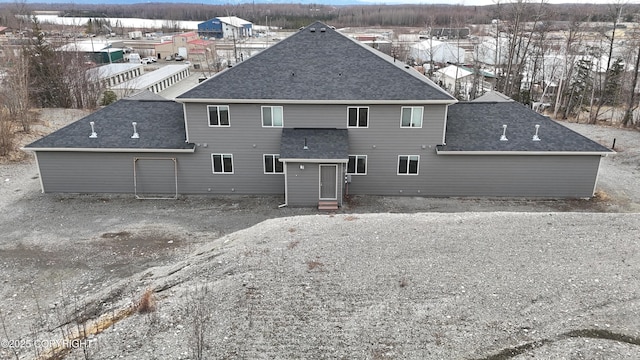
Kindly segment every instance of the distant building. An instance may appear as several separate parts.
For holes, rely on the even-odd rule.
[[[123,98],[144,90],[147,90],[153,93],[158,93],[186,78],[190,75],[189,65],[177,64],[175,65],[166,65],[154,71],[146,73],[111,87],[115,92],[119,98]]]
[[[87,70],[87,72],[91,78],[98,78],[106,87],[110,88],[127,81],[142,75],[144,72],[143,65],[139,63],[138,64],[124,63],[117,64],[109,64]]]
[[[215,47],[213,41],[204,40],[200,39],[198,33],[194,32],[188,32],[173,36],[170,40],[160,43],[155,46],[155,54],[160,59],[169,56],[173,57],[179,55],[191,61],[200,62],[204,62],[209,53],[215,53]]]
[[[238,39],[252,36],[253,24],[250,22],[231,15],[230,17],[217,17],[198,24],[198,34],[203,37],[210,38],[216,38],[220,39],[225,38],[234,38]]]
[[[124,53],[123,49],[117,48],[113,48],[111,43],[91,38],[88,40],[78,41],[61,46],[56,50],[77,53],[83,53],[86,57],[88,61],[92,61],[99,64],[105,64],[119,62],[123,62]]]
[[[495,79],[495,75],[479,69],[476,77],[476,70],[472,68],[452,65],[436,70],[434,75],[436,82],[449,93],[461,100],[473,100],[471,97],[475,83],[476,88],[475,90],[477,94],[483,94],[493,89]]]
[[[463,64],[465,61],[466,51],[462,48],[449,43],[433,40],[425,40],[410,46],[409,55],[414,60],[419,63],[428,62],[433,62],[439,64]]]

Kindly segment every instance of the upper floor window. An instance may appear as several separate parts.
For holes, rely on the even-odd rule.
[[[348,107],[348,127],[368,127],[368,117],[369,107]]]
[[[419,166],[419,155],[398,155],[398,175],[417,175]]]
[[[262,127],[283,127],[283,110],[282,106],[262,106]]]
[[[211,105],[207,106],[208,110],[209,124],[210,127],[219,126],[230,126],[229,106],[223,105]]]
[[[270,174],[283,173],[283,163],[279,161],[279,155],[275,154],[265,154],[264,156],[263,154],[264,169],[264,173],[266,174]]]
[[[233,174],[233,154],[212,154],[212,166],[214,174]]]
[[[411,127],[420,128],[422,127],[423,111],[423,107],[402,107],[401,122],[401,127]]]
[[[367,171],[367,155],[349,155],[347,167],[347,174],[358,175],[366,175]]]

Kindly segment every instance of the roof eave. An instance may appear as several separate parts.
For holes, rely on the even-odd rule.
[[[411,100],[348,100],[344,99],[332,100],[312,100],[308,99],[302,100],[280,99],[227,99],[205,98],[176,98],[175,101],[181,103],[214,103],[236,104],[240,103],[245,104],[319,104],[342,105],[357,105],[361,104],[374,105],[378,104],[383,105],[391,104],[406,105],[424,104],[425,105],[449,105],[459,102],[455,99],[437,100],[421,100],[417,99]]]
[[[181,149],[167,149],[135,148],[67,148],[35,147],[32,148],[28,147],[24,147],[20,149],[24,151],[43,152],[85,152],[108,153],[191,153],[195,152],[195,145],[193,148]]]
[[[615,151],[606,152],[604,151],[572,151],[466,151],[444,150],[436,149],[436,153],[439,155],[514,155],[537,156],[543,155],[558,156],[606,156],[616,154]]]
[[[298,158],[279,158],[280,162],[287,163],[287,162],[306,163],[348,163],[348,158],[342,159],[320,159]]]

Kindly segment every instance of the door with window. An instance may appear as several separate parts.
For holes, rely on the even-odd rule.
[[[319,183],[320,191],[320,200],[337,200],[337,165],[320,165],[320,185]]]

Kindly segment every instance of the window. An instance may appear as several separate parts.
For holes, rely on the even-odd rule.
[[[233,158],[232,154],[212,154],[212,165],[214,174],[233,174]]]
[[[262,106],[262,127],[283,127],[283,110],[282,106]]]
[[[401,123],[401,127],[413,127],[420,128],[422,127],[423,109],[422,107],[402,107]]]
[[[398,158],[398,175],[417,175],[418,173],[419,155],[400,155]]]
[[[229,107],[225,105],[209,105],[208,107],[209,125],[210,127],[219,126],[230,126]]]
[[[283,173],[283,163],[279,161],[279,155],[275,154],[265,154],[264,156],[263,154],[264,162],[264,173],[267,174],[272,174]]]
[[[368,107],[348,107],[348,127],[368,127]]]
[[[358,175],[366,175],[367,171],[367,155],[349,155],[349,160],[347,166],[347,174]]]

